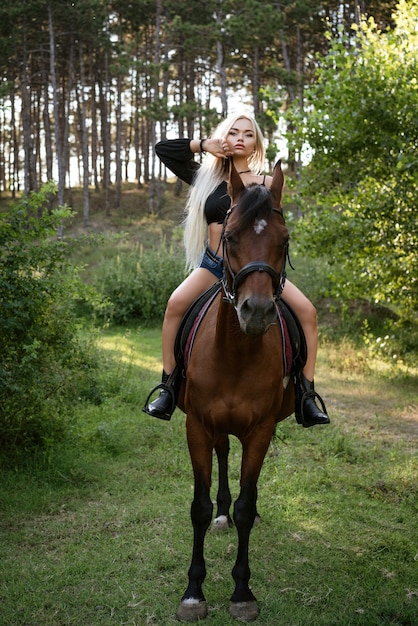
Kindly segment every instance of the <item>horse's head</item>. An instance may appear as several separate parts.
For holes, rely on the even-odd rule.
[[[284,183],[284,178],[280,163],[276,163],[270,190],[263,185],[254,184],[246,188],[232,163],[228,188],[231,199],[231,208],[225,221],[223,235],[223,252],[225,271],[224,288],[227,299],[235,306],[242,331],[250,335],[260,335],[265,333],[271,325],[277,322],[276,301],[281,294],[285,277],[284,273],[289,235],[281,210],[281,200]]]

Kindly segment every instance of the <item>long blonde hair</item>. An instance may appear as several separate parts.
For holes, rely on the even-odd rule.
[[[184,236],[184,243],[186,251],[186,264],[188,271],[199,266],[205,249],[207,237],[207,226],[204,211],[205,204],[208,197],[219,185],[225,178],[225,159],[214,156],[208,153],[198,171],[193,184],[190,189],[185,209],[186,214]],[[264,139],[259,126],[252,116],[245,114],[234,114],[222,121],[212,134],[212,138],[223,138],[228,136],[230,130],[239,119],[247,119],[252,124],[256,139],[254,151],[248,161],[248,166],[254,174],[259,174],[264,167],[265,155]]]

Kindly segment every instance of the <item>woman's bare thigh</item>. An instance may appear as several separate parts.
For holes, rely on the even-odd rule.
[[[187,309],[201,294],[212,286],[218,279],[208,270],[204,268],[196,268],[175,290],[170,297],[167,308],[174,314],[183,314]]]
[[[316,320],[316,309],[309,299],[290,281],[286,279],[285,285],[282,293],[283,297],[295,311],[302,324],[305,322],[312,322],[312,320]]]

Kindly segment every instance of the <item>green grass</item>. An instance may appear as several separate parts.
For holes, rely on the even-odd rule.
[[[148,389],[158,380],[160,369],[160,330],[112,329],[102,334],[101,345],[111,358],[101,374],[108,392],[106,401],[99,406],[84,405],[71,440],[60,448],[24,459],[18,469],[4,461],[0,479],[1,626],[65,626],[160,625],[176,624],[175,611],[186,586],[192,536],[189,514],[193,484],[186,442],[184,417],[178,410],[170,423],[153,420],[140,411]],[[319,355],[317,386],[327,400],[332,419],[331,427],[301,429],[291,417],[278,427],[261,474],[258,507],[263,521],[252,532],[250,557],[252,587],[262,609],[257,623],[272,626],[348,626],[413,625],[418,623],[417,424],[416,377],[392,378],[355,367],[357,350],[346,343],[343,356],[336,345],[326,342]],[[207,578],[204,586],[210,609],[207,624],[223,626],[234,623],[227,611],[233,585],[230,572],[236,555],[237,540],[235,528],[221,535],[209,533],[206,540]],[[230,476],[233,497],[237,497],[240,460],[239,443],[232,439]]]

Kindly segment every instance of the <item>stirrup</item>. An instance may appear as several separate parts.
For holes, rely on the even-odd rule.
[[[321,405],[322,411],[327,417],[328,415],[327,410],[324,402],[321,396],[313,389],[310,390],[305,392],[302,396],[300,404],[301,406],[301,413],[303,418],[303,413],[304,405],[307,399],[310,398],[315,399],[316,397],[319,401]]]
[[[180,373],[177,365],[169,376],[163,374],[163,381],[152,388],[146,399],[142,410],[144,412],[152,417],[169,421],[176,407],[180,388],[179,377]],[[159,390],[163,391],[170,396],[170,404],[168,410],[156,414],[149,409],[151,404],[150,400],[153,394]],[[161,394],[160,396],[153,401],[155,402],[160,398]]]
[[[305,429],[317,425],[325,425],[331,423],[323,400],[320,395],[316,392],[311,390],[304,393],[301,399],[299,409],[300,407],[300,412],[295,412],[295,415],[297,423],[302,425]],[[305,414],[306,401],[311,400],[313,401],[318,411],[321,411],[314,401],[317,397],[321,405],[323,417],[321,420],[314,418],[316,417],[309,418],[309,416]]]
[[[295,390],[296,395],[295,400],[295,416],[297,423],[306,428],[316,425],[325,425],[330,423],[330,421],[325,404],[321,396],[315,391],[314,382],[306,381],[308,380],[301,374],[295,378],[294,383],[298,390],[304,390],[299,399],[296,389]],[[316,419],[312,414],[312,418],[309,418],[309,414],[305,416],[305,409],[308,400],[311,400],[318,412],[321,413],[322,408],[322,414],[321,419]],[[315,403],[315,399],[318,399],[321,406],[321,410]]]
[[[173,388],[171,385],[167,385],[167,383],[160,383],[150,391],[143,406],[142,411],[150,416],[169,421],[176,407],[176,396]],[[158,390],[162,390],[170,395],[171,402],[169,410],[164,414],[156,415],[149,410],[149,407],[151,403],[150,400],[153,394]]]

